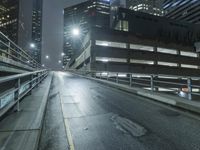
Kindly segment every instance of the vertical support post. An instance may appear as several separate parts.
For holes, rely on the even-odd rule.
[[[20,90],[20,78],[18,78],[15,86],[15,89],[17,89],[14,94],[14,100],[17,101],[17,110],[19,113],[20,110],[19,97],[20,92],[19,94]]]
[[[188,78],[187,80],[188,94],[188,100],[192,100],[192,83],[191,78]]]
[[[40,81],[39,83],[42,83],[43,73],[42,71],[40,74],[40,79],[39,77]]]
[[[7,57],[8,58],[10,58],[10,54],[11,46],[10,40],[8,43],[8,49],[7,54],[8,52]]]
[[[102,73],[100,73],[100,79],[102,79]]]
[[[107,82],[109,79],[109,72],[107,72]]]
[[[119,83],[118,72],[116,75],[116,83]]]
[[[30,85],[29,83],[30,88],[30,92],[29,92],[31,96],[33,85],[33,75],[31,75],[30,80]]]
[[[154,81],[154,76],[152,74],[151,76],[151,91],[154,91],[154,82],[153,79]]]
[[[130,79],[130,87],[132,87],[132,75],[131,73],[129,79],[130,77],[129,81]]]

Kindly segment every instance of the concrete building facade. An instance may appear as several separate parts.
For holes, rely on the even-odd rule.
[[[184,76],[197,76],[200,72],[200,63],[199,54],[195,51],[194,42],[200,40],[200,28],[197,26],[189,24],[181,23],[165,18],[163,23],[163,18],[139,12],[119,8],[114,29],[98,28],[92,28],[84,39],[82,49],[69,63],[69,67],[73,69],[93,71],[110,72],[132,73],[149,74],[181,75]],[[120,21],[125,21],[125,30],[117,27]],[[176,34],[171,34],[176,30]],[[148,23],[148,29],[146,26]]]
[[[106,0],[91,0],[84,2],[64,9],[64,43],[63,50],[66,55],[68,58],[67,60],[71,59],[72,56],[75,55],[82,45],[82,41],[84,37],[92,26],[103,27],[109,27],[110,23],[110,1]],[[80,32],[79,38],[74,38],[72,34],[72,32],[73,28],[77,28],[81,31]],[[65,65],[68,62],[64,62]]]

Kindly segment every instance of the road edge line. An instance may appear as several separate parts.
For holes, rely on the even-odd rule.
[[[70,126],[67,118],[64,117],[63,109],[64,111],[63,106],[61,95],[59,91],[59,96],[61,108],[63,117],[63,121],[65,126],[65,130],[66,134],[69,147],[70,150],[75,150],[75,148],[72,136],[70,129]]]

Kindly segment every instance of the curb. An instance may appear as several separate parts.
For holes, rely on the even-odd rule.
[[[39,148],[40,140],[42,133],[43,126],[45,114],[46,113],[47,103],[48,99],[51,86],[52,81],[54,74],[55,73],[52,73],[51,78],[48,85],[48,88],[44,94],[43,100],[41,101],[43,101],[41,111],[43,110],[44,111],[40,113],[43,113],[41,119],[41,121],[39,130],[39,134],[37,138],[37,142],[35,148],[35,150],[38,150]]]
[[[90,77],[84,76],[73,73],[71,74],[77,75],[84,78],[91,80],[93,80],[101,84],[107,85],[110,87],[114,88],[130,93],[147,98],[161,103],[170,105],[174,107],[180,108],[185,110],[188,111],[195,113],[200,114],[200,103],[194,101],[190,101],[183,98],[170,95],[157,93],[142,89],[130,87],[127,86],[122,84],[116,83],[110,81],[102,80]]]
[[[43,100],[41,101],[43,101],[40,112],[42,113],[41,121],[40,124],[40,128],[38,129],[39,131],[39,136],[38,134],[36,145],[34,149],[37,150],[39,149],[40,140],[42,132],[44,119],[47,105],[48,98],[49,94],[52,81],[53,75],[53,73],[52,73],[48,86],[47,85],[48,88],[44,94]]]

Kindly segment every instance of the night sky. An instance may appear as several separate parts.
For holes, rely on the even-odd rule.
[[[43,7],[43,30],[42,34],[43,38],[42,49],[42,64],[45,64],[45,66],[55,69],[61,68],[63,66],[57,62],[62,59],[61,54],[63,50],[63,8],[79,3],[86,0],[44,0]],[[49,59],[48,60],[46,59],[45,58],[46,55],[49,55]]]

